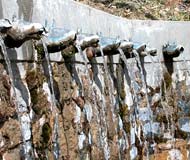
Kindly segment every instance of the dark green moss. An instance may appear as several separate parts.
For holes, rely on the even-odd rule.
[[[125,131],[127,132],[125,133],[130,133],[130,122],[123,122],[123,126]]]
[[[63,50],[62,49],[61,53],[64,58],[71,58],[77,51],[75,46],[71,45],[69,46]]]
[[[45,79],[45,76],[42,76],[41,73],[40,69],[38,68],[35,70],[31,70],[27,71],[26,78],[26,82],[27,82],[31,97],[32,107],[35,113],[38,115],[42,114],[46,109],[47,107],[46,108],[47,103],[47,99],[45,95],[43,93],[42,86]]]
[[[120,97],[123,101],[125,99],[126,95],[125,89],[123,87],[120,92]]]
[[[41,134],[42,140],[42,144],[44,144],[44,146],[48,146],[47,145],[49,141],[51,136],[52,130],[48,122],[47,122],[43,125],[42,130],[42,136]]]
[[[119,114],[121,117],[121,119],[125,118],[123,117],[129,114],[128,105],[126,104],[120,104],[119,107]]]
[[[166,115],[162,114],[157,114],[156,117],[155,121],[162,123],[167,124],[168,122]]]
[[[33,89],[33,91],[32,89],[30,93],[31,97],[31,100],[34,106],[35,105],[38,103],[38,98],[37,89]]]
[[[27,70],[26,77],[26,81],[28,85],[29,90],[30,90],[34,88],[37,82],[37,71],[34,69],[30,70]]]
[[[40,46],[35,46],[35,48],[38,54],[38,59],[43,59],[45,56],[44,49],[42,45],[38,45]]]
[[[172,79],[171,75],[167,72],[166,71],[163,75],[164,79],[164,82],[166,86],[166,88],[167,90],[170,86],[171,88],[172,83]]]
[[[181,130],[177,127],[177,129],[175,131],[175,138],[178,138],[186,140],[188,137],[188,133]]]

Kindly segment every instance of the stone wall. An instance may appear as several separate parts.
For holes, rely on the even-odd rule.
[[[55,93],[56,105],[53,111],[52,106],[50,79],[47,63],[43,61],[38,63],[20,62],[12,61],[11,66],[13,73],[17,96],[13,97],[13,92],[7,72],[6,64],[2,60],[0,66],[0,92],[0,159],[8,160],[29,159],[95,159],[148,159],[174,159],[176,158],[184,160],[188,159],[189,141],[189,130],[188,132],[190,114],[189,107],[189,95],[190,76],[188,71],[189,65],[189,54],[190,46],[187,38],[190,34],[189,26],[190,22],[174,22],[152,21],[128,20],[105,13],[77,3],[72,1],[63,0],[35,0],[31,1],[17,0],[0,0],[0,18],[7,18],[11,19],[14,15],[20,19],[34,22],[38,22],[45,25],[50,28],[55,26],[74,30],[81,29],[83,33],[95,34],[101,32],[102,36],[124,39],[129,39],[134,42],[145,43],[158,50],[158,56],[153,58],[153,62],[148,56],[141,60],[143,66],[139,68],[140,63],[135,59],[127,59],[128,67],[117,55],[106,58],[108,65],[108,69],[106,69],[102,58],[95,58],[86,66],[80,63],[76,63],[76,60],[82,62],[81,54],[77,54],[71,58],[61,57],[61,53],[55,53],[50,56],[52,60],[64,60],[64,63],[51,63],[53,72],[53,86]],[[163,61],[162,46],[169,42],[183,45],[185,50],[179,57],[174,58],[173,67],[174,71],[170,72],[167,67],[172,67],[166,63],[159,63],[158,60]],[[8,54],[10,59],[30,60],[33,59],[41,60],[36,58],[38,54],[30,42],[26,42],[22,47],[18,48],[7,49]],[[58,124],[57,137],[54,131],[55,125]],[[149,108],[151,108],[152,113],[149,113]],[[15,101],[18,103],[16,107]]]

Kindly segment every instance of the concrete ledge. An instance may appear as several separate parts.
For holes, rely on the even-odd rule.
[[[18,3],[17,0],[0,0],[1,7],[2,13],[1,17],[11,19],[13,15],[16,15],[19,19],[23,19],[44,24],[46,23],[49,27],[53,25],[59,27],[75,30],[79,29],[83,32],[93,34],[101,32],[103,36],[108,37],[118,37],[122,39],[127,39],[131,40],[135,42],[146,43],[158,50],[158,57],[154,59],[157,60],[162,56],[162,45],[163,45],[169,42],[172,43],[176,43],[184,46],[184,53],[174,60],[182,60],[184,56],[186,59],[190,60],[190,54],[188,54],[190,50],[190,46],[187,38],[190,37],[190,22],[181,22],[159,21],[128,20],[123,18],[114,16],[104,12],[79,3],[74,1],[68,0],[49,0],[45,1],[41,0],[35,0],[28,2],[22,3]],[[17,57],[27,58],[27,59],[31,57],[31,53],[27,53],[28,56],[25,55]],[[150,61],[148,57],[144,61]]]

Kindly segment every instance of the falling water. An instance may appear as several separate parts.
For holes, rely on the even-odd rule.
[[[97,123],[100,124],[100,120],[102,119],[103,127],[102,126],[99,130],[100,137],[100,141],[102,145],[102,147],[104,151],[104,156],[106,160],[108,160],[110,156],[110,150],[108,145],[107,130],[107,123],[105,117],[106,117],[105,110],[105,100],[103,96],[101,96],[102,98],[102,110],[101,114],[103,115],[99,116],[98,114],[98,111],[95,97],[97,96],[95,95],[93,87],[91,87],[92,86],[94,85],[90,85],[90,88],[91,91],[93,95],[92,96],[95,108],[96,114]],[[85,64],[85,69],[88,75],[87,78],[89,82],[89,83],[93,83],[94,82],[90,80],[90,74],[88,68],[88,63],[86,58],[80,46],[81,45],[76,45],[77,48],[79,53],[83,60]]]
[[[54,118],[53,134],[53,147],[54,147],[53,149],[54,159],[58,159],[59,157],[59,151],[58,134],[58,130],[59,126],[58,121],[58,112],[56,106],[56,102],[54,88],[53,79],[52,68],[50,63],[50,59],[47,47],[44,39],[42,37],[42,42],[45,54],[46,61],[48,66],[49,81],[51,92],[51,102],[52,102],[51,106],[51,110],[55,119]]]
[[[3,55],[7,66],[8,72],[10,78],[11,86],[13,89],[13,97],[16,98],[16,91],[14,83],[14,82],[13,78],[14,80],[13,73],[11,67],[11,63],[7,53],[7,50],[3,40],[1,36],[0,37],[0,44],[2,52]],[[14,101],[16,106],[18,106],[16,99],[15,101]]]
[[[108,90],[109,98],[111,106],[112,116],[113,122],[115,122],[115,116],[114,112],[115,108],[114,107],[112,94],[113,92],[113,86],[108,84]],[[104,69],[106,80],[109,84],[109,79],[108,68],[105,58],[104,53],[101,46],[100,45],[100,49],[101,55],[103,59]]]
[[[111,85],[109,85],[109,82],[110,78],[109,80],[108,68],[105,58],[103,50],[101,46],[100,45],[100,50],[102,58],[103,58],[104,70],[106,81],[108,82],[108,93],[111,106],[112,118],[112,119],[114,123],[116,122],[115,117],[115,112],[114,114],[115,110],[113,100],[112,94],[113,92],[113,86]],[[119,159],[121,159],[121,156],[119,151]],[[116,132],[117,133],[118,133],[117,128],[115,128]],[[118,144],[118,149],[119,147],[119,142]]]
[[[149,110],[150,118],[152,122],[153,115],[152,114],[152,110],[151,110],[149,101],[148,97],[146,84],[145,79],[145,77],[143,73],[142,65],[141,64],[139,55],[136,50],[133,50],[133,51],[136,55],[136,57],[135,58],[140,68],[139,67],[142,81],[143,89],[145,89],[145,97],[147,102],[147,106]]]
[[[98,124],[99,124],[99,122],[98,111],[96,102],[95,95],[92,84],[91,85],[92,81],[90,79],[90,74],[88,68],[88,63],[86,58],[84,54],[83,53],[82,49],[81,49],[80,45],[76,45],[78,51],[84,62],[85,66],[85,71],[87,75],[88,73],[87,79],[90,84],[90,89],[93,95],[92,94],[93,98],[92,96],[93,100],[94,104],[95,103],[96,116]]]
[[[109,82],[108,68],[105,58],[103,50],[101,46],[100,45],[100,49],[101,55],[103,59],[104,68],[106,80]],[[108,85],[108,90],[109,94],[108,92],[110,100],[112,108],[111,107],[113,116],[114,118],[114,108],[112,107],[114,107],[112,95],[113,91],[112,84],[110,88],[110,85]]]
[[[160,57],[158,63],[159,63],[160,77],[160,82],[159,87],[160,85],[160,91],[161,103],[166,117],[167,123],[167,127],[170,133],[171,133],[170,128],[170,124],[168,112],[166,108],[165,107],[163,100],[163,95],[161,94],[166,93],[167,89],[166,91],[166,85],[163,75],[164,73],[161,59]]]
[[[137,125],[135,121],[136,118],[138,118],[138,103],[136,89],[137,88],[134,81],[133,80],[130,70],[129,72],[129,76],[131,80],[131,86],[133,90],[134,93],[131,95],[133,95],[134,109],[134,113],[132,114],[130,114],[130,127],[131,133],[130,131],[131,142],[133,145],[133,147],[130,152],[130,156],[131,158],[136,157],[137,151],[135,145],[135,136],[136,132],[135,131],[137,127],[135,126]],[[120,47],[118,50],[120,54],[121,58],[122,59],[124,63],[126,68],[128,69],[129,67],[128,68],[128,63],[124,53],[122,49]],[[141,131],[139,126],[138,128],[138,132],[137,137],[138,137],[140,142],[141,142],[140,133]]]
[[[138,63],[141,76],[142,81],[143,89],[145,89],[145,96],[147,104],[147,106],[149,111],[150,123],[149,121],[150,125],[150,130],[152,138],[153,141],[154,139],[152,131],[154,129],[152,128],[153,124],[153,115],[150,105],[147,92],[147,88],[145,80],[145,74],[144,76],[142,66],[141,64],[140,57],[136,50],[133,50],[133,51],[136,55],[135,60],[136,58],[137,63]],[[149,159],[149,151],[147,148],[147,159]]]
[[[163,76],[163,71],[162,64],[161,60],[158,60],[158,62],[154,61],[153,57],[149,55],[149,56],[151,60],[151,66],[155,65],[154,64],[154,63],[158,63],[159,66],[159,70],[160,74],[158,75],[161,77],[155,80],[159,81],[159,86],[160,90],[159,94],[161,102],[164,112],[165,116],[166,116],[167,126],[168,129],[171,134],[170,127],[170,125],[169,116],[166,108],[163,101],[162,94],[164,92],[166,93],[166,86]],[[153,71],[153,75],[154,77],[154,73]],[[161,86],[164,85],[164,87]],[[163,90],[164,88],[164,91]]]
[[[7,53],[7,50],[3,40],[1,36],[0,37],[0,44],[2,52],[3,55],[7,66],[8,72],[10,79],[10,83],[13,90],[13,101],[15,105],[18,116],[18,119],[20,123],[22,136],[23,140],[23,144],[24,154],[26,160],[31,160],[33,155],[30,154],[33,153],[32,145],[30,141],[31,136],[31,132],[30,128],[31,128],[30,120],[30,116],[26,113],[24,113],[26,109],[27,107],[26,103],[22,100],[24,99],[19,99],[20,95],[17,95],[17,91],[15,86],[14,83],[14,78],[13,73],[11,67],[11,63]],[[19,109],[22,108],[24,108],[22,107],[26,108],[23,110]]]

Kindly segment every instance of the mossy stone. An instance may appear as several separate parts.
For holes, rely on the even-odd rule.
[[[51,136],[52,130],[48,122],[46,122],[42,127],[42,133],[41,138],[42,136],[42,144],[47,145],[49,141]]]

